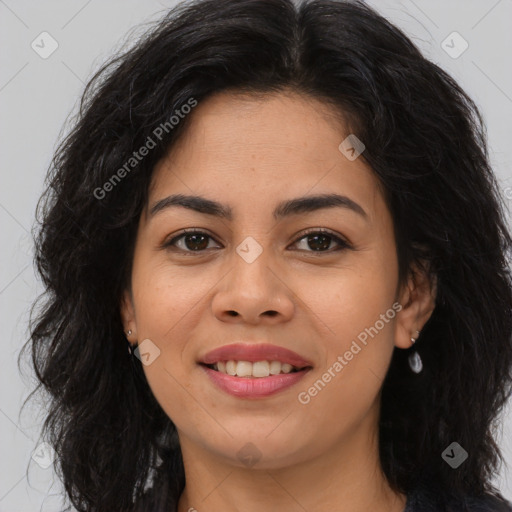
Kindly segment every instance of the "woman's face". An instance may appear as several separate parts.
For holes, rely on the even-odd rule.
[[[156,166],[147,207],[140,219],[133,262],[132,295],[126,293],[122,308],[125,327],[132,329],[141,351],[147,380],[158,402],[177,427],[185,456],[192,451],[219,458],[231,464],[275,468],[367,446],[377,426],[379,393],[395,345],[405,349],[426,320],[416,296],[398,288],[398,268],[392,220],[375,177],[364,161],[338,149],[348,134],[329,107],[316,100],[292,94],[275,94],[262,99],[221,93],[200,103],[189,115],[191,124],[171,153]],[[209,204],[202,210],[187,196],[200,197]],[[331,200],[307,200],[322,195],[332,196]],[[201,233],[182,235],[182,229]],[[176,204],[176,195],[182,196],[181,205]]]

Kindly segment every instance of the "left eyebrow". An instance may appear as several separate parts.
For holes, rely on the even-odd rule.
[[[279,220],[285,217],[302,213],[308,213],[323,209],[338,207],[353,211],[368,221],[368,215],[360,205],[348,197],[337,194],[319,194],[321,195],[305,196],[284,201],[278,204],[273,213],[274,220]],[[228,206],[200,196],[177,194],[169,196],[154,203],[150,209],[150,217],[168,208],[176,206],[186,208],[204,214],[227,219],[228,221],[232,221],[233,217],[232,209]]]

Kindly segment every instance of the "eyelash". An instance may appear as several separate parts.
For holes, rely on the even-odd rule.
[[[323,228],[315,228],[303,233],[295,240],[294,244],[309,236],[317,234],[327,235],[340,246],[338,249],[322,251],[305,251],[316,255],[319,254],[327,254],[348,249],[352,249],[352,246],[345,240],[339,237],[332,232]],[[177,235],[170,240],[162,244],[162,248],[171,249],[177,241],[187,235],[195,234],[198,235],[205,235],[211,239],[216,240],[211,235],[204,231],[198,230],[194,228],[189,228],[183,230]],[[207,249],[196,251],[181,249],[177,249],[186,254],[192,255],[197,254],[204,253]]]

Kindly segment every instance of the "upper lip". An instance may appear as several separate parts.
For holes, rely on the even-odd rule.
[[[290,364],[295,367],[302,368],[312,366],[312,363],[293,351],[279,346],[265,343],[256,344],[234,343],[217,348],[207,353],[199,362],[208,365],[216,363],[220,361],[227,361],[229,360],[255,362],[260,361],[277,361]]]

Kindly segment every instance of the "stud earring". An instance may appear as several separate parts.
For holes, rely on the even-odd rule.
[[[411,341],[413,345],[416,341],[420,333],[420,331],[416,330],[415,332],[417,333],[417,337],[416,338],[412,338],[411,336]]]
[[[126,332],[127,336],[130,336],[132,334],[132,330],[131,329]]]

